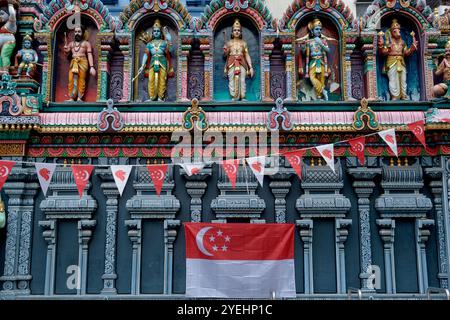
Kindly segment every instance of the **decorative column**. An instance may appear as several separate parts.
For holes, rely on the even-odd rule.
[[[415,227],[416,239],[417,263],[419,283],[419,289],[420,293],[426,293],[428,286],[427,258],[426,257],[426,242],[427,242],[431,232],[428,228],[434,225],[434,220],[420,218],[416,220],[416,229]]]
[[[376,41],[376,37],[374,33],[368,32],[361,32],[361,40],[363,43],[361,50],[364,58],[364,70],[366,89],[367,98],[370,100],[377,100],[378,93],[377,92],[377,85],[376,62],[376,56],[374,55],[374,51],[377,47]]]
[[[119,49],[122,53],[124,57],[123,68],[123,92],[122,97],[118,102],[124,102],[133,101],[132,92],[133,83],[131,82],[133,75],[133,60],[131,46],[130,44],[131,40],[131,34],[126,32],[122,32],[116,31],[115,37],[119,44]]]
[[[347,228],[352,224],[352,220],[348,219],[336,218],[335,223],[336,250],[336,257],[337,279],[337,293],[345,294],[347,290],[346,286],[345,263],[345,245],[344,245],[346,241],[348,236],[348,232]]]
[[[262,68],[261,73],[261,85],[262,101],[273,101],[273,100],[270,94],[270,56],[274,48],[273,39],[262,38],[264,39],[263,49],[261,59],[261,64]]]
[[[352,36],[350,35],[346,35],[345,40],[346,38],[344,60],[345,58],[344,67],[345,73],[344,90],[342,90],[343,98],[345,100],[354,100],[353,96],[352,95],[352,73],[351,56],[356,46],[354,43],[356,40],[357,35]]]
[[[42,75],[40,83],[41,83],[41,93],[43,101],[51,101],[51,81],[52,75],[51,75],[53,54],[50,49],[51,37],[51,32],[43,32],[41,33],[36,33],[35,38],[39,44],[37,49],[39,53],[42,57]]]
[[[286,83],[286,97],[285,101],[296,101],[297,99],[296,75],[295,68],[295,60],[294,49],[292,43],[283,43],[282,46],[283,55],[285,56]]]
[[[80,295],[80,294],[85,295],[87,288],[87,276],[88,256],[89,242],[92,236],[92,230],[96,224],[96,220],[87,220],[83,219],[78,221],[78,234],[79,252],[78,265],[80,269],[81,276],[81,280],[79,290],[77,287],[77,294]]]
[[[300,230],[300,237],[303,243],[304,259],[304,286],[305,294],[314,294],[313,277],[313,219],[302,219],[300,220],[296,220],[296,224]]]
[[[177,230],[181,224],[181,220],[164,220],[164,242],[165,248],[164,271],[164,294],[172,294],[172,283],[173,273],[173,244],[176,238],[177,234]]]
[[[291,178],[292,174],[287,172],[283,172],[281,167],[279,172],[274,175],[268,176],[272,180],[269,185],[273,194],[275,197],[275,223],[286,223],[286,196],[289,192],[291,187],[290,176]]]
[[[444,184],[445,176],[445,158],[439,158],[439,167],[426,168],[425,172],[431,179],[429,184],[433,197],[434,206],[436,214],[436,226],[438,242],[438,250],[439,254],[438,261],[439,270],[438,277],[441,288],[449,288],[448,253],[446,242],[447,240],[446,225],[448,220],[445,219],[445,214],[444,209],[446,202],[443,198],[444,194],[444,189],[446,186],[446,181]]]
[[[371,235],[370,222],[370,202],[369,198],[376,186],[373,180],[375,176],[381,173],[381,168],[354,167],[356,168],[349,168],[348,171],[354,178],[353,186],[354,190],[358,197],[359,226],[360,236],[359,244],[360,248],[360,268],[361,290],[366,291],[374,291],[373,285],[369,287],[368,279],[371,275],[370,270],[372,263]],[[348,158],[347,165],[350,160],[355,166],[357,160],[354,158],[352,159]]]
[[[131,279],[131,294],[136,295],[140,294],[140,288],[141,266],[141,249],[142,231],[141,220],[126,220],[125,225],[129,228],[128,235],[132,243],[132,256]]]
[[[377,219],[376,222],[380,229],[379,233],[384,244],[385,275],[386,287],[386,293],[395,294],[396,292],[395,270],[394,247],[395,224],[395,220],[387,218],[389,219]]]
[[[190,43],[193,39],[186,38],[182,38],[181,51],[180,51],[178,68],[179,67],[181,71],[180,76],[181,77],[178,81],[177,98],[183,101],[188,101],[188,58],[192,47]]]
[[[425,47],[423,59],[424,67],[424,78],[425,84],[424,86],[425,92],[421,94],[421,100],[431,100],[434,96],[433,90],[434,84],[434,72],[435,66],[433,54],[435,50],[438,46],[437,42],[441,33],[439,32],[426,31],[428,32],[424,32],[423,40],[423,44]]]
[[[203,101],[211,101],[213,96],[213,77],[212,73],[213,67],[213,56],[211,53],[211,46],[210,42],[212,37],[207,36],[205,37],[200,37],[199,42],[200,40],[200,49],[204,56],[204,96]]]
[[[202,204],[202,197],[206,191],[207,183],[204,181],[210,176],[212,172],[211,168],[204,168],[198,173],[189,177],[184,170],[185,169],[180,168],[182,174],[186,181],[185,185],[187,192],[191,198],[190,206],[191,218],[191,222],[201,222]]]
[[[105,264],[104,273],[102,277],[104,284],[101,294],[117,294],[116,283],[117,276],[116,271],[116,237],[117,229],[118,207],[118,202],[119,192],[114,181],[110,169],[97,169],[96,172],[103,181],[101,187],[106,198],[106,230],[105,253]]]
[[[41,226],[44,230],[42,234],[47,244],[46,265],[45,280],[44,295],[54,295],[55,281],[56,257],[56,245],[57,225],[56,220],[47,220],[45,221],[39,221],[39,226]]]
[[[109,89],[111,69],[111,59],[113,50],[112,47],[114,37],[114,33],[111,32],[107,33],[102,32],[97,35],[98,39],[100,39],[100,49],[98,65],[98,86],[97,101],[106,101],[109,97]]]
[[[34,198],[40,185],[35,180],[34,168],[14,168],[3,188],[4,192],[8,196],[8,200],[6,224],[7,229],[5,255],[5,263],[3,276],[0,279],[3,283],[3,294],[10,294],[14,295],[19,294],[30,294],[30,282],[32,277],[30,268],[31,264],[31,247],[33,223],[34,202]]]

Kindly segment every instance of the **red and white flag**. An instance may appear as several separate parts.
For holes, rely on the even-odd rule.
[[[89,180],[91,174],[95,166],[91,165],[72,165],[72,170],[77,188],[80,198],[83,196],[83,191],[85,188]]]
[[[15,163],[16,162],[12,161],[0,160],[0,191],[3,187],[3,186],[7,179]]]
[[[365,138],[366,137],[362,136],[361,137],[355,138],[348,141],[350,145],[351,150],[355,153],[361,165],[364,166],[365,164]]]
[[[254,174],[260,185],[263,186],[265,167],[266,157],[264,156],[260,156],[256,157],[246,158],[246,161],[248,165]]]
[[[408,127],[425,148],[427,148],[425,140],[425,126],[424,120],[421,120],[416,122],[408,124]]]
[[[168,164],[160,164],[156,165],[149,165],[148,164],[147,169],[154,185],[156,192],[157,195],[159,196],[161,192],[162,188],[168,168]]]
[[[58,164],[54,163],[35,163],[35,166],[39,182],[44,195],[45,196],[47,192],[49,186],[54,172]]]
[[[328,144],[324,145],[318,146],[316,148],[321,155],[323,157],[327,164],[333,171],[335,173],[334,154],[334,144]]]
[[[200,173],[203,168],[205,167],[205,163],[201,163],[184,163],[180,164],[186,172],[188,176],[196,175],[196,174]]]
[[[288,224],[204,223],[185,223],[186,251],[186,295],[192,297],[250,298],[270,298],[274,292],[276,297],[296,297],[294,262],[294,224]]]
[[[283,154],[285,158],[290,164],[301,181],[302,178],[301,176],[302,174],[302,156],[304,155],[305,151],[306,150],[297,150],[295,151],[287,152]]]
[[[383,130],[385,131],[378,132],[379,135],[385,142],[396,156],[398,157],[397,143],[396,140],[395,128],[391,128],[393,129]]]
[[[132,166],[126,165],[111,165],[111,171],[115,181],[116,185],[121,196],[129,178],[132,168]]]
[[[236,178],[239,166],[240,159],[230,159],[228,160],[223,160],[221,163],[225,172],[227,175],[230,181],[233,188],[235,188],[236,182]]]

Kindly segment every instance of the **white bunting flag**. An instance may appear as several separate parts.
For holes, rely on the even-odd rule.
[[[47,192],[48,188],[57,165],[56,163],[35,163],[35,166],[39,182],[45,196]]]
[[[121,196],[129,178],[132,168],[132,166],[126,165],[111,165],[111,170],[118,189]]]
[[[327,144],[325,145],[317,146],[316,148],[321,155],[325,160],[327,164],[333,171],[335,174],[334,155],[334,145],[332,144]]]
[[[260,157],[256,157],[246,158],[246,161],[256,177],[262,188],[263,184],[265,168],[265,163],[266,157],[264,156],[258,156]]]
[[[186,172],[188,176],[196,175],[197,174],[204,168],[205,164],[206,163],[182,163],[184,164],[180,164]]]
[[[391,129],[385,130],[377,133],[379,134],[379,135],[385,142],[390,148],[395,155],[397,157],[398,157],[398,153],[396,139],[395,129],[393,128]]]

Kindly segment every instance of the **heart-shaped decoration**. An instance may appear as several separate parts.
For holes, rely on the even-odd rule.
[[[122,181],[126,180],[125,179],[126,172],[122,170],[119,170],[115,172],[115,176],[121,180]]]
[[[43,178],[44,178],[45,181],[48,181],[50,177],[49,174],[50,176],[50,171],[46,168],[41,168],[43,169],[39,170],[39,175]]]
[[[322,153],[324,157],[330,160],[332,159],[332,155],[330,150],[328,149],[327,149],[322,152]]]
[[[255,162],[251,165],[252,167],[255,171],[260,172],[262,171],[262,164],[259,162]]]
[[[388,135],[385,136],[385,140],[390,143],[393,144],[394,144],[394,140],[393,136],[388,134]]]

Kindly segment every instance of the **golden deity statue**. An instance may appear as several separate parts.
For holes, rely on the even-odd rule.
[[[242,38],[242,27],[238,19],[236,19],[232,28],[231,39],[224,45],[224,57],[226,58],[226,62],[224,70],[224,76],[229,78],[229,92],[233,101],[238,100],[244,100],[246,93],[246,76],[253,77],[254,73],[251,60],[248,49],[247,43]]]
[[[411,47],[408,47],[401,36],[401,27],[397,20],[393,18],[390,29],[386,33],[380,32],[378,39],[378,47],[379,51],[382,56],[387,56],[383,70],[383,73],[387,73],[389,81],[389,89],[392,101],[400,99],[404,100],[408,99],[407,94],[407,71],[404,58],[409,56],[417,50],[418,44],[413,32],[410,33],[413,41]]]

